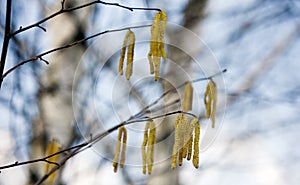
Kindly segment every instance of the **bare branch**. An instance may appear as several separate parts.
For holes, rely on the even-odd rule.
[[[84,8],[88,7],[95,4],[100,4],[112,6],[116,6],[122,8],[132,11],[137,10],[147,10],[152,11],[150,10],[157,11],[161,11],[160,9],[156,8],[150,8],[134,7],[130,7],[122,5],[121,5],[118,3],[110,3],[98,0],[94,1],[78,6],[71,8],[65,9],[64,6],[65,0],[63,0],[61,3],[61,9],[45,18],[37,22],[25,27],[21,27],[18,30],[11,33],[11,36],[14,36],[20,33],[33,28],[36,27],[37,27],[41,28],[41,24],[57,16],[65,13],[70,12]],[[43,30],[45,31],[44,28]]]
[[[125,27],[124,28],[109,30],[104,31],[90,36],[85,38],[71,43],[60,47],[49,50],[37,55],[23,61],[19,63],[5,72],[2,76],[1,80],[2,80],[10,73],[21,66],[29,62],[34,61],[38,59],[40,59],[48,64],[49,62],[43,59],[42,57],[49,54],[54,52],[72,47],[79,44],[84,43],[84,42],[101,35],[112,32],[117,32],[126,30],[131,29],[141,28],[145,27],[149,27],[152,25],[143,25],[139,26]]]

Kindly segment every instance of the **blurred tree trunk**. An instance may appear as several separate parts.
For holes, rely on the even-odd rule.
[[[55,138],[61,146],[69,146],[74,137],[74,117],[72,103],[72,91],[73,85],[77,83],[74,82],[75,72],[81,57],[86,48],[84,44],[83,44],[54,53],[48,59],[50,63],[47,67],[44,74],[42,75],[38,98],[39,100],[39,117],[33,123],[33,132],[31,150],[31,158],[38,158],[44,155],[45,148],[48,142]],[[50,47],[53,48],[84,38],[86,20],[86,17],[80,17],[75,11],[70,13],[62,14],[47,24],[47,36],[51,38]],[[44,174],[44,163],[32,165],[31,172],[31,181],[35,181]],[[59,3],[58,6],[53,10],[46,9],[45,15],[49,15],[61,7]],[[73,6],[77,5],[76,1],[66,1],[65,7]],[[87,15],[90,9],[88,8],[80,11],[80,15],[84,14]],[[78,1],[80,4],[85,2]],[[83,14],[82,11],[86,11]]]
[[[180,168],[177,168],[174,170],[171,169],[171,157],[172,152],[173,148],[173,139],[171,139],[162,144],[165,146],[157,148],[157,155],[170,156],[169,158],[162,162],[157,163],[155,166],[154,174],[149,177],[148,184],[157,184],[172,185],[179,184],[179,178]],[[189,30],[198,35],[199,35],[200,25],[204,18],[206,6],[208,1],[206,0],[198,1],[200,0],[190,0],[184,10],[184,20],[182,24],[185,28]],[[195,48],[197,40],[192,39],[182,30],[171,30],[167,33],[169,38],[169,39],[182,46],[185,50],[190,51],[201,50],[201,48]],[[186,69],[185,67],[186,72],[189,72],[191,63],[191,58],[183,53],[178,51],[178,49],[174,47],[168,47],[168,58],[178,65],[182,65],[182,62],[185,62]],[[168,72],[161,77],[166,77],[170,80],[171,79],[172,84],[168,83],[163,83],[164,91],[172,88],[171,85],[176,86],[182,83],[185,79],[176,73],[176,70],[173,65],[169,65],[167,70]],[[175,118],[168,117],[163,120],[163,124],[158,129],[158,134],[157,139],[160,140],[160,138],[166,138],[169,136],[175,137],[171,135],[174,129]],[[179,98],[179,94],[175,93],[171,93],[171,94],[165,97],[165,102],[171,102]],[[171,108],[165,112],[174,111],[174,107],[169,107]]]

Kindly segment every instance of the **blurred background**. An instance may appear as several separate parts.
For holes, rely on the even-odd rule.
[[[209,120],[201,120],[201,130],[204,134],[201,138],[200,169],[195,169],[191,162],[184,162],[183,166],[171,171],[171,158],[175,116],[157,120],[157,136],[158,144],[155,149],[155,163],[152,176],[142,174],[140,147],[142,141],[144,124],[133,124],[127,127],[129,144],[126,166],[115,174],[111,165],[114,154],[117,133],[113,133],[92,147],[69,160],[59,171],[54,184],[174,184],[200,184],[211,185],[244,184],[248,185],[283,184],[295,185],[300,183],[300,151],[297,146],[300,127],[300,80],[298,59],[300,54],[300,0],[241,0],[231,1],[211,0],[137,1],[115,1],[121,4],[132,7],[153,7],[163,9],[168,15],[166,38],[167,61],[162,62],[161,75],[162,80],[156,83],[148,72],[147,54],[149,49],[150,28],[134,29],[137,39],[133,75],[130,81],[126,81],[123,76],[118,75],[118,59],[125,32],[109,33],[70,48],[53,53],[44,57],[50,64],[37,60],[24,65],[8,75],[4,80],[0,92],[0,166],[20,161],[24,161],[43,157],[47,143],[53,139],[57,140],[63,148],[73,146],[127,119],[157,98],[166,90],[188,80],[209,76],[226,68],[227,72],[215,78],[218,88],[218,110],[216,127],[212,132]],[[47,50],[82,39],[98,32],[135,25],[151,24],[156,11],[130,11],[118,7],[96,4],[89,7],[60,15],[41,25],[48,31],[37,28],[18,34],[10,42],[5,71],[22,61]],[[53,13],[61,8],[61,1],[31,0],[26,1],[14,0],[12,6],[12,30],[32,24]],[[0,174],[0,184],[10,185],[21,184],[34,184],[44,173],[44,163],[37,163],[3,170]],[[182,88],[166,97],[157,106],[159,111],[151,110],[152,116],[180,109],[178,102],[167,105],[181,97]],[[201,115],[204,109],[202,99],[206,84],[205,81],[194,86],[194,114]],[[4,37],[6,0],[0,0],[0,43]],[[65,8],[75,7],[92,1],[65,0]]]

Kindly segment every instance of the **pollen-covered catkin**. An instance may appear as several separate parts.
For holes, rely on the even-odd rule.
[[[161,54],[161,55],[165,60],[166,58],[166,53],[164,49],[164,37],[166,25],[167,17],[166,13],[163,11],[160,12],[161,16],[161,24],[159,32],[159,47]]]
[[[183,140],[182,153],[182,157],[185,158],[186,158],[187,154],[188,144],[187,146],[188,140],[188,125],[189,127],[188,123],[189,125],[188,121],[188,117],[184,114],[183,116],[183,120],[182,129],[181,128],[182,135],[181,139]]]
[[[116,151],[113,162],[112,166],[114,167],[114,172],[117,172],[118,166],[119,155],[121,146],[122,134],[123,136],[122,148],[121,159],[121,165],[120,163],[121,168],[123,168],[125,161],[126,144],[127,138],[127,132],[124,126],[119,127],[118,138],[116,146]]]
[[[58,144],[55,140],[52,141],[48,143],[50,144],[48,144],[46,150],[46,154],[44,155],[48,156],[53,154],[59,151],[60,148]],[[46,182],[48,184],[53,184],[56,174],[56,172],[55,172],[51,174]],[[51,164],[47,162],[45,165],[45,174],[49,172],[51,168],[52,166],[53,168],[54,164]],[[51,157],[46,160],[50,161],[54,163],[57,163],[58,161],[58,155],[55,155]]]
[[[150,128],[149,139],[147,151],[148,161],[148,174],[150,175],[152,173],[152,169],[154,160],[154,147],[156,143],[156,130],[155,125],[153,121],[151,121],[150,124]]]
[[[193,101],[192,103],[193,97],[193,90],[192,83],[190,82],[188,82],[185,87],[184,91],[183,104],[183,108],[182,108],[184,112],[186,112],[190,110],[192,110],[192,105]]]
[[[182,117],[180,121],[178,126],[179,130],[179,145],[178,160],[178,165],[181,166],[183,161],[183,157],[184,143],[184,139],[185,133],[182,131],[184,130],[185,118],[186,115],[182,114]]]
[[[134,51],[135,41],[135,37],[134,33],[130,30],[129,31],[129,42],[127,54],[127,58],[126,75],[126,79],[129,80],[132,74],[133,69],[133,65]]]
[[[174,169],[176,168],[177,163],[177,159],[179,144],[180,140],[179,136],[179,132],[180,128],[179,127],[179,123],[180,123],[182,118],[182,114],[179,114],[177,117],[177,118],[174,125],[175,129],[174,146],[173,145],[172,159],[172,163],[171,168]]]
[[[208,84],[206,88],[206,90],[204,96],[204,102],[206,109],[206,118],[211,118],[212,124],[212,128],[214,128],[215,124],[216,111],[217,101],[217,87],[215,82],[211,79]]]
[[[146,148],[148,141],[148,130],[150,127],[150,122],[148,122],[150,121],[146,122],[144,133],[144,137],[142,145],[142,156],[143,170],[143,174],[147,174],[146,173],[147,157]]]
[[[200,124],[196,124],[194,132],[195,132],[194,145],[193,161],[193,164],[195,168],[198,168],[199,166],[199,148],[200,132]]]
[[[187,152],[187,160],[190,160],[192,156],[193,142],[194,141],[193,134],[194,129],[196,125],[197,123],[198,125],[198,120],[199,119],[195,118],[191,121],[188,133],[189,135],[188,145]]]
[[[123,168],[125,163],[126,154],[127,136],[127,131],[123,125],[121,128],[123,130],[123,134],[122,147],[121,159],[120,163],[120,167]]]
[[[206,90],[204,96],[204,102],[206,109],[206,118],[209,118],[211,114],[211,105],[212,99],[211,82],[209,82],[206,88]]]
[[[148,57],[148,58],[150,69],[150,74],[153,74],[154,72],[154,62],[152,57],[149,52]]]
[[[123,75],[123,66],[126,50],[126,46],[129,38],[130,32],[130,30],[128,30],[124,38],[124,39],[121,52],[119,62],[119,71],[120,75]]]
[[[156,82],[159,78],[160,68],[160,57],[158,57],[154,56],[154,60],[153,61],[155,69],[154,71],[154,75],[155,75],[154,79]]]
[[[217,105],[217,88],[216,83],[212,80],[211,79],[212,85],[212,98],[213,102],[212,109],[211,117],[212,123],[212,128],[216,127],[215,126],[216,109]]]
[[[148,58],[150,66],[150,73],[153,74],[154,72],[154,79],[156,82],[159,78],[160,66],[160,59],[161,57],[166,58],[166,53],[164,49],[164,37],[166,25],[167,17],[166,13],[162,11],[161,11],[155,15],[151,28],[151,29],[150,50],[148,54]]]

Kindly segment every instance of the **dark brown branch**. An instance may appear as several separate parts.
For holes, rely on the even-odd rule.
[[[106,5],[115,6],[126,9],[131,11],[138,10],[146,10],[161,11],[160,9],[156,8],[149,8],[131,7],[125,6],[118,3],[110,3],[98,0],[96,0],[76,7],[65,9],[64,6],[64,1],[61,2],[62,5],[60,10],[37,22],[25,27],[21,27],[18,30],[11,33],[11,36],[13,36],[25,31],[33,28],[36,27],[42,28],[40,25],[45,22],[57,16],[65,13],[70,12],[84,8],[88,7],[95,4],[101,4]],[[46,30],[44,29],[43,29],[44,31]]]
[[[2,80],[10,73],[21,66],[29,62],[34,61],[40,59],[48,64],[47,61],[42,58],[44,56],[54,52],[72,47],[79,44],[84,43],[84,42],[101,35],[112,32],[124,31],[124,30],[140,28],[146,27],[150,27],[152,25],[142,25],[140,26],[135,26],[122,28],[118,29],[108,30],[95,34],[80,40],[74,42],[57,48],[52,49],[37,55],[23,61],[19,63],[5,72],[2,76],[1,80]]]
[[[4,38],[2,48],[0,63],[0,74],[1,76],[2,77],[4,70],[5,64],[8,48],[10,38],[10,34],[11,16],[11,12],[12,0],[7,0],[6,9],[6,18],[5,23]],[[0,89],[1,87],[3,79],[2,78],[1,77],[0,81]]]

